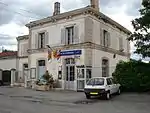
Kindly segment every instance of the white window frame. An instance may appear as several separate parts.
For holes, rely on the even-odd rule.
[[[46,48],[45,47],[45,42],[46,32],[41,32],[39,33],[38,34],[38,49]],[[40,36],[45,35],[42,37]],[[43,41],[42,39],[43,37]],[[42,44],[42,42],[43,42],[43,43]]]
[[[109,60],[104,58],[102,60],[102,77],[106,77],[109,76]],[[104,62],[108,64],[103,64],[103,62],[104,60],[108,62]],[[104,73],[105,73],[105,74],[104,75]]]
[[[66,38],[66,45],[74,44],[74,40],[75,42],[74,37],[74,26],[69,26],[71,27],[66,27],[65,30],[66,36],[65,34]],[[68,32],[70,29],[70,35]]]

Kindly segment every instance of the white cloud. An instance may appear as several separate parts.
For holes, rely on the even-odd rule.
[[[131,24],[131,20],[138,16],[137,14],[139,6],[139,4],[141,0],[125,0],[127,1],[121,0],[112,0],[100,0],[100,8],[103,13],[106,14],[113,19],[128,29],[132,31],[133,31],[132,25]],[[52,15],[53,10],[54,6],[53,5],[56,0],[38,0],[36,2],[33,0],[1,0],[1,2],[3,2],[7,4],[9,4],[9,9],[13,10],[11,11],[16,11],[21,13],[27,16],[38,17],[35,15],[30,13],[30,14],[24,11],[19,10],[22,9],[30,10],[30,11],[39,15],[48,16]],[[23,25],[26,24],[30,19],[29,17],[19,16],[19,14],[17,14],[8,12],[10,13],[6,14],[8,19],[10,14],[10,20],[9,23],[7,18],[7,23],[6,25],[6,22],[4,22],[5,24],[0,26],[0,34],[5,34],[9,35],[13,37],[12,39],[13,41],[15,40],[16,42],[16,37],[20,35],[28,34],[28,28],[27,28]],[[57,1],[61,3],[61,13],[64,12],[89,5],[90,1],[91,0],[73,0],[75,1],[69,0],[57,0]],[[131,43],[131,51],[132,53],[135,49],[134,45],[135,44]],[[16,49],[16,47],[6,46],[6,47],[11,48],[9,47]],[[5,14],[1,14],[0,16],[4,18],[3,21],[6,19],[2,16]],[[2,13],[6,13],[9,11],[6,12],[6,11]],[[0,7],[1,9],[1,4]],[[0,20],[1,22],[1,18]]]
[[[27,28],[24,26],[20,26],[13,22],[10,23],[5,25],[4,25],[0,27],[0,33],[2,34],[6,34],[12,36],[16,36],[26,34],[28,34],[28,28]]]

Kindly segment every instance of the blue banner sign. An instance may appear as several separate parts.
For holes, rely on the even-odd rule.
[[[62,51],[60,52],[60,56],[64,56],[77,55],[81,55],[82,54],[82,50],[71,50],[69,51]]]

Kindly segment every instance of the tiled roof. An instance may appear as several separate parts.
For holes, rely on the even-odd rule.
[[[13,56],[17,56],[17,51],[13,51],[15,52],[4,52],[0,53],[0,57],[4,57]]]

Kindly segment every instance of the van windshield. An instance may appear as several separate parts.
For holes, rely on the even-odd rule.
[[[94,78],[90,79],[87,83],[87,85],[104,85],[104,78]]]

